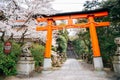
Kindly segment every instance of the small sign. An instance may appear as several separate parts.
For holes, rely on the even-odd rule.
[[[6,41],[4,44],[4,52],[5,54],[9,54],[11,51],[12,47],[12,43],[10,41]]]

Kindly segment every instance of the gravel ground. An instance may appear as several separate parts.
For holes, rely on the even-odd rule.
[[[77,59],[68,58],[70,59],[67,59],[65,63],[62,65],[62,67],[55,70],[43,71],[41,72],[43,73],[34,73],[33,76],[29,77],[18,77],[14,76],[8,77],[4,80],[120,80],[120,79],[115,78],[114,74],[109,71],[108,72],[102,71],[94,71],[93,66],[89,64],[84,63],[86,62],[75,60]]]

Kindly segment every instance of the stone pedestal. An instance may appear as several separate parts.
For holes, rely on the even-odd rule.
[[[113,65],[114,71],[118,74],[120,74],[120,37],[116,38],[115,37],[115,42],[117,45],[117,51],[115,52],[115,56],[112,58],[114,58]]]
[[[20,59],[17,64],[17,71],[18,75],[30,75],[30,73],[34,71],[35,67],[35,60],[34,62],[33,57],[20,57]]]
[[[51,58],[44,58],[43,68],[44,70],[48,70],[52,68],[52,63]]]
[[[97,71],[102,70],[103,70],[103,64],[102,57],[94,57],[93,60],[95,70],[99,70]]]

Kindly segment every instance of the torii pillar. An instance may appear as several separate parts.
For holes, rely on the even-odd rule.
[[[52,38],[52,21],[53,23],[52,19],[48,19],[47,22],[48,23],[47,28],[47,34],[46,43],[46,47],[44,55],[44,62],[43,66],[44,70],[47,70],[51,68],[52,66],[51,62],[52,64],[51,59],[51,52]]]
[[[94,68],[97,70],[102,70],[103,68],[103,63],[102,58],[100,52],[99,44],[97,35],[96,30],[94,18],[94,15],[89,15],[88,18],[90,24],[88,25],[90,25],[89,28],[91,40],[93,53],[93,58]]]

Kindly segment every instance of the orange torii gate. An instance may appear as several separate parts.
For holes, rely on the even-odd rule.
[[[109,22],[96,22],[95,23],[94,18],[106,16],[108,15],[108,11],[105,9],[99,9],[90,11],[79,12],[63,13],[61,13],[53,15],[48,16],[44,16],[44,18],[37,18],[35,19],[39,22],[46,22],[48,23],[47,26],[37,26],[36,29],[38,31],[47,31],[46,47],[45,53],[44,56],[45,60],[44,58],[44,69],[50,68],[51,66],[51,60],[50,62],[51,57],[51,53],[52,37],[52,31],[55,30],[61,30],[65,28],[67,29],[70,28],[89,28],[90,32],[90,34],[92,45],[94,58],[93,59],[95,69],[99,69],[99,70],[103,69],[103,64],[101,56],[100,51],[98,40],[97,34],[96,31],[96,27],[107,26],[111,25],[110,24]],[[57,20],[68,20],[68,24],[66,25],[61,26],[57,26],[52,23]],[[84,18],[88,19],[88,22],[87,23],[73,24],[72,18],[73,19],[81,19],[79,18]]]

